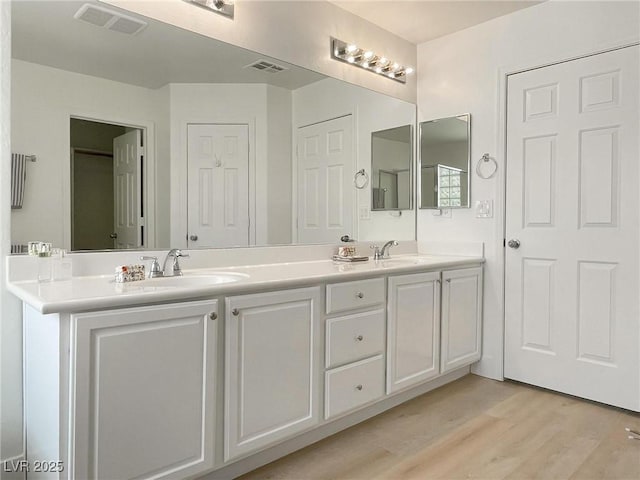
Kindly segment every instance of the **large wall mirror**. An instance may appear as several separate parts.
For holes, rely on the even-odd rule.
[[[379,131],[372,132],[372,184],[371,188],[372,198],[372,210],[407,210],[412,208],[412,184],[413,150],[412,125],[406,125]]]
[[[372,133],[416,123],[415,105],[319,74],[309,70],[100,3],[72,1],[12,2],[12,96],[11,141],[13,153],[35,156],[35,162],[27,162],[23,206],[12,210],[11,226],[12,246],[38,240],[73,250],[100,250],[116,248],[203,248],[337,242],[345,233],[358,240],[415,239],[415,216],[377,210],[372,202],[371,183],[361,191],[352,184],[355,172],[371,168]],[[93,24],[105,15],[91,10],[92,5],[132,18],[124,32]],[[402,208],[407,196],[398,194],[398,208]]]
[[[469,208],[469,183],[471,118],[470,113],[458,116],[428,121],[420,123],[420,208],[431,209]]]

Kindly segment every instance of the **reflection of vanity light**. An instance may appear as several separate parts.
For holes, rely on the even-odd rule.
[[[332,37],[331,42],[331,54],[332,58],[362,68],[403,83],[406,83],[406,76],[414,72],[413,67],[405,67],[396,62],[394,62],[383,56],[378,56],[371,50],[363,49],[354,44],[348,44]]]
[[[205,8],[210,11],[220,14],[233,19],[234,15],[234,4],[233,0],[183,0],[189,3]]]

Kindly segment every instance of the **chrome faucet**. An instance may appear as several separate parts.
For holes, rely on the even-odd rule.
[[[397,246],[398,242],[395,240],[391,240],[386,243],[381,248],[375,245],[371,245],[370,248],[374,249],[373,260],[377,260],[389,258],[389,250],[391,246]]]
[[[162,270],[161,271],[157,256],[141,256],[140,260],[150,260],[152,261],[149,272],[148,278],[169,277],[174,276],[182,276],[182,271],[179,262],[179,257],[189,257],[188,253],[184,255],[180,249],[171,249],[168,253],[163,264]],[[173,258],[171,272],[167,272],[167,263],[169,258]]]
[[[163,264],[163,276],[182,276],[182,271],[179,262],[180,257],[188,258],[190,256],[187,254],[183,254],[180,249],[171,249],[168,253]],[[167,263],[170,257],[174,258],[173,259],[171,273],[167,273]]]

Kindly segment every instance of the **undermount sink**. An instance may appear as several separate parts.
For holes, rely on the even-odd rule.
[[[192,274],[186,273],[182,276],[160,277],[147,279],[141,282],[146,286],[163,287],[196,287],[236,282],[250,277],[248,274],[231,272],[209,272],[200,274]]]
[[[411,265],[416,265],[428,263],[431,259],[427,257],[423,256],[407,256],[405,257],[394,257],[382,260],[384,266],[388,266],[390,267],[394,266]]]

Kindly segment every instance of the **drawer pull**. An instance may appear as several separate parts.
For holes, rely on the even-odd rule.
[[[218,317],[217,313],[215,312],[211,312],[209,315],[210,320],[216,320]]]
[[[361,385],[357,385],[355,388],[360,391],[363,389],[363,385],[359,384]]]
[[[240,312],[239,309],[235,308],[234,308],[231,313],[235,316],[238,316]]]
[[[362,335],[358,335],[356,338],[357,341],[359,342],[363,341],[363,337],[364,338]]]
[[[360,299],[364,298],[364,294],[361,292],[357,292],[356,295],[356,297]]]

